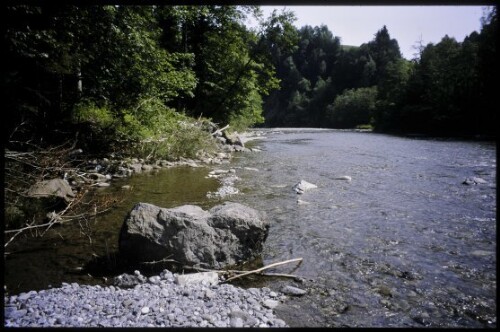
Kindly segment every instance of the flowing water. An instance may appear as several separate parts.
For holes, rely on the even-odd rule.
[[[408,327],[496,327],[496,146],[494,142],[481,142],[407,138],[364,132],[303,129],[263,130],[266,139],[254,143],[262,152],[237,154],[231,163],[216,168],[235,168],[239,180],[234,184],[242,193],[223,199],[239,202],[266,212],[271,226],[262,257],[264,264],[300,257],[304,260],[297,269],[285,266],[274,271],[300,275],[307,279],[303,284],[287,279],[260,279],[259,284],[278,289],[281,285],[292,284],[307,289],[307,295],[291,299],[274,310],[291,326]],[[141,201],[169,207],[185,204],[197,204],[205,208],[218,204],[220,200],[206,198],[206,192],[217,190],[218,180],[204,178],[211,168],[179,168],[162,170],[156,175],[139,175],[115,184],[116,191],[123,184],[131,184],[134,188],[120,205],[110,213],[97,218],[93,244],[83,235],[69,235],[71,226],[64,226],[22,252],[13,254],[6,261],[6,283],[11,291],[41,287],[50,282],[56,283],[59,279],[92,283],[101,282],[94,276],[70,272],[80,265],[85,265],[93,256],[110,257],[109,253],[117,250],[117,235],[124,217],[136,202]],[[291,189],[300,179],[316,184],[317,188],[298,195]],[[465,178],[474,176],[487,180],[485,184],[463,185]],[[352,181],[340,180],[341,176],[350,176]]]

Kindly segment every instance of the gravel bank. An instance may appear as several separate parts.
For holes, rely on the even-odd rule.
[[[228,284],[211,285],[204,281],[196,284],[178,285],[175,281],[175,277],[169,270],[165,270],[158,276],[148,278],[147,282],[137,285],[133,288],[125,289],[113,286],[105,287],[63,283],[62,287],[45,290],[28,292],[4,297],[5,305],[4,311],[6,327],[181,327],[286,327],[286,323],[274,315],[273,310],[286,296],[265,287],[260,289],[254,288],[244,289]]]

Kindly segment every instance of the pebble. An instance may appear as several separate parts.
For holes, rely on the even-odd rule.
[[[278,301],[269,299],[270,300],[265,300],[263,303],[264,307],[271,308],[269,309],[273,309],[278,306],[279,302]]]
[[[287,285],[288,286],[286,286],[282,288],[282,292],[287,295],[300,296],[305,295],[306,293],[306,291],[296,287]]]

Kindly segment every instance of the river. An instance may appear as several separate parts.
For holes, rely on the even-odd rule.
[[[239,202],[266,212],[271,226],[262,257],[264,264],[300,257],[304,259],[298,268],[282,267],[275,272],[293,273],[308,279],[302,284],[286,279],[258,279],[255,283],[275,289],[287,284],[308,289],[308,295],[290,300],[274,310],[291,326],[379,327],[496,327],[496,143],[445,139],[408,138],[367,132],[308,129],[268,129],[259,131],[267,138],[251,143],[263,151],[237,154],[230,164],[209,168],[182,168],[162,170],[157,174],[141,175],[116,182],[111,190],[119,191],[122,184],[131,184],[134,188],[113,211],[94,220],[93,241],[79,231],[78,237],[71,226],[59,227],[45,238],[34,241],[23,240],[31,246],[6,258],[5,282],[12,292],[45,287],[50,283],[56,286],[59,279],[91,283],[102,283],[101,278],[90,272],[88,262],[96,257],[112,259],[123,218],[136,202],[141,201],[171,207],[183,204],[198,204],[206,209],[217,204],[222,200],[206,198],[206,193],[218,189],[218,180],[205,178],[212,168],[234,168],[239,179],[235,184],[241,193],[222,199]],[[301,180],[316,184],[317,188],[298,195],[291,188]],[[481,177],[486,184],[470,185],[461,184],[468,177]],[[88,267],[81,273],[73,272],[81,266]],[[341,176],[350,176],[352,181],[340,180]]]

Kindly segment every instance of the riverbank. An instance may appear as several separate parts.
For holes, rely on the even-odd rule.
[[[147,278],[145,282],[128,289],[111,286],[106,287],[63,283],[62,287],[24,293],[4,298],[5,327],[231,327],[235,328],[248,327],[287,327],[286,323],[274,315],[273,309],[287,297],[266,287],[244,289],[228,284],[211,284],[205,280],[195,283],[179,284],[176,275],[165,269],[160,275]]]
[[[165,271],[159,276],[150,276],[148,281],[131,289],[122,289],[110,284],[110,278],[99,285],[74,282],[53,283],[57,288],[50,287],[37,290],[27,290],[16,295],[10,292],[5,298],[5,325],[28,327],[64,326],[79,327],[89,326],[124,327],[181,327],[185,326],[194,327],[253,327],[287,326],[284,322],[273,315],[272,307],[276,306],[282,297],[268,288],[253,288],[247,290],[227,284],[219,285],[192,285],[182,286],[175,284],[172,273]],[[113,191],[120,187],[135,190],[130,184],[130,180],[144,178],[153,179],[165,169],[193,170],[197,173],[208,166],[228,163],[233,156],[232,145],[227,144],[226,152],[219,152],[214,160],[196,160],[182,159],[176,162],[160,161],[149,167],[152,163],[137,159],[129,159],[123,160],[108,158],[89,160],[86,167],[78,170],[83,173],[100,174],[91,176],[85,185],[91,185],[101,192]],[[132,165],[123,176],[114,176],[110,171],[116,170],[119,164],[125,166]],[[244,143],[259,137],[258,133],[245,133],[240,136]],[[53,227],[64,243],[67,236],[65,232],[69,227]],[[245,148],[238,151],[260,151],[257,149]],[[90,264],[82,273],[87,274],[91,269]],[[129,177],[141,173],[140,177]],[[106,182],[109,186],[99,185]],[[143,303],[145,299],[149,299],[147,303]],[[67,251],[68,256],[74,255]],[[145,184],[150,189],[155,189]]]

